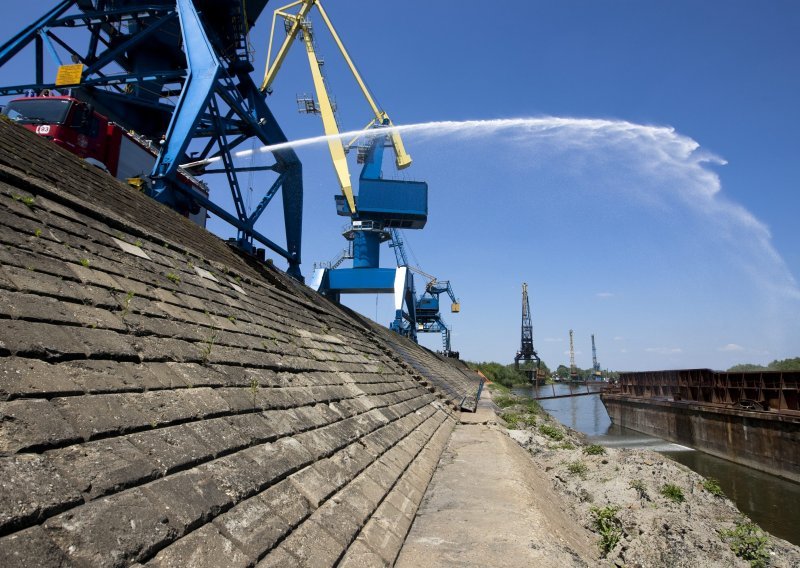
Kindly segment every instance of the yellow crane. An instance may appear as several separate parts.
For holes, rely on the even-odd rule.
[[[339,135],[340,131],[322,73],[321,62],[316,53],[312,28],[308,15],[315,6],[320,14],[373,113],[374,117],[366,127],[393,126],[388,114],[379,107],[363,80],[323,7],[320,0],[298,0],[276,10],[273,15],[264,80],[260,88],[262,92],[270,92],[272,84],[287,55],[288,51],[299,34],[305,46],[318,102],[311,105],[311,111],[321,115],[325,134],[329,136],[328,145],[339,185],[352,214],[356,214],[356,208],[347,160],[345,147]],[[400,134],[393,131],[390,136],[395,155],[395,162],[398,169],[404,169],[412,163],[411,157],[406,153]],[[272,60],[272,53],[278,17],[284,21],[286,37]],[[296,14],[288,11],[297,8]]]

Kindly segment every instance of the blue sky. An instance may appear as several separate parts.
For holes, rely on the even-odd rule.
[[[739,362],[762,362],[800,355],[800,252],[798,155],[800,151],[800,6],[797,2],[685,1],[511,1],[502,3],[441,1],[329,0],[325,6],[373,92],[397,124],[475,121],[409,129],[404,138],[415,165],[398,175],[430,183],[428,227],[404,235],[420,267],[452,283],[463,307],[461,313],[444,316],[454,327],[453,345],[466,359],[510,362],[519,344],[521,282],[529,282],[536,349],[551,367],[568,362],[568,329],[575,329],[577,365],[591,366],[590,334],[595,333],[601,366],[619,370],[701,367],[724,368]],[[345,219],[335,215],[332,198],[337,186],[324,146],[298,149],[305,173],[304,273],[310,276],[313,262],[331,259],[346,245],[339,233]],[[320,120],[296,113],[295,95],[313,90],[304,54],[298,45],[290,55],[276,81],[270,105],[291,140],[322,134]],[[316,17],[317,38],[345,130],[365,125],[370,115]],[[54,1],[9,13],[0,24],[0,36],[6,38]],[[260,80],[270,17],[265,15],[251,33]],[[0,68],[0,83],[11,83],[31,72],[22,65]],[[260,229],[282,240],[276,203]],[[376,297],[349,300],[348,304],[376,318]],[[390,297],[377,298],[377,320],[387,324],[391,314]],[[436,349],[440,337],[427,335],[421,342]],[[255,203],[264,182],[253,178]],[[384,248],[383,259],[388,266],[394,255]]]

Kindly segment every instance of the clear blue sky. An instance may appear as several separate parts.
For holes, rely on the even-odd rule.
[[[396,123],[534,118],[539,122],[476,125],[470,129],[408,132],[404,140],[416,163],[400,175],[429,181],[431,214],[426,229],[405,234],[421,268],[451,282],[462,303],[461,314],[444,316],[454,327],[453,346],[470,360],[511,361],[519,343],[521,282],[529,282],[536,348],[551,367],[568,362],[568,329],[575,329],[577,365],[591,366],[590,334],[595,332],[601,366],[621,370],[727,366],[800,355],[800,193],[800,109],[800,2],[586,0],[485,2],[356,0],[328,0],[325,6],[372,90]],[[337,186],[324,147],[298,149],[305,172],[304,273],[310,275],[313,262],[331,259],[346,245],[339,233],[345,219],[335,215],[332,198]],[[321,134],[320,120],[296,113],[295,95],[313,90],[304,55],[298,45],[279,74],[270,103],[290,140]],[[357,129],[370,117],[317,17],[313,19],[344,129]],[[7,13],[0,26],[3,39],[55,2],[47,0]],[[266,13],[252,32],[260,80],[270,19]],[[28,68],[10,65],[0,70],[0,82],[7,85],[31,74]],[[277,203],[261,230],[282,240]],[[349,302],[372,318],[376,315],[375,296]],[[387,324],[391,316],[390,297],[377,302],[377,320]],[[427,336],[422,343],[438,348],[439,336]],[[253,179],[255,202],[264,182]],[[383,259],[388,266],[394,255],[384,248]]]

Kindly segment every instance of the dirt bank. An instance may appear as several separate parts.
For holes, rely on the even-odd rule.
[[[502,430],[529,452],[542,480],[559,495],[575,522],[595,533],[603,558],[599,565],[635,567],[761,566],[800,567],[800,548],[759,530],[724,495],[718,494],[714,484],[686,467],[651,451],[607,448],[587,445],[583,435],[563,426],[540,409],[537,404],[495,393],[493,398],[502,408],[498,422]]]

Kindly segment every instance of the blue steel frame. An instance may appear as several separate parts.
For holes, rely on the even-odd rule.
[[[161,142],[161,151],[151,175],[153,182],[150,193],[157,200],[177,209],[186,209],[193,201],[238,229],[238,245],[252,253],[257,241],[287,260],[289,274],[300,279],[302,228],[302,166],[294,150],[288,149],[273,152],[276,164],[255,168],[236,168],[231,153],[238,146],[254,137],[266,146],[288,141],[249,74],[252,69],[245,51],[234,52],[221,45],[218,30],[208,29],[215,24],[204,20],[196,8],[201,0],[142,0],[63,0],[0,47],[0,68],[32,42],[35,46],[35,83],[0,87],[0,95],[13,95],[59,87],[44,81],[44,54],[45,48],[59,65],[58,46],[74,61],[86,65],[79,89],[91,100],[93,94],[102,97],[112,111],[111,118],[125,125],[125,118],[135,117],[144,125],[154,113],[170,118]],[[225,173],[236,209],[234,213],[201,196],[179,181],[178,170],[181,163],[212,159],[220,159],[224,167],[199,173]],[[160,31],[179,24],[182,44],[175,40],[163,54],[162,68],[153,69],[151,61],[143,69],[128,61],[128,54],[155,38],[170,36]],[[251,215],[246,212],[237,172],[272,170],[278,176]],[[286,247],[282,247],[255,229],[256,222],[281,188],[283,200]],[[87,51],[83,55],[55,34],[55,29],[81,27],[88,28],[90,37]],[[248,27],[241,0],[216,0],[212,5],[242,19],[239,33],[243,35]],[[192,140],[206,140],[203,150],[189,160],[187,153]],[[115,27],[124,23],[137,26],[136,33],[123,34]],[[160,90],[155,96],[137,96],[137,89],[153,91],[153,84]],[[164,101],[179,92],[178,103],[173,106]],[[109,41],[104,35],[117,34],[114,41]],[[76,13],[64,16],[73,7],[79,8]],[[184,61],[178,70],[174,61]]]

